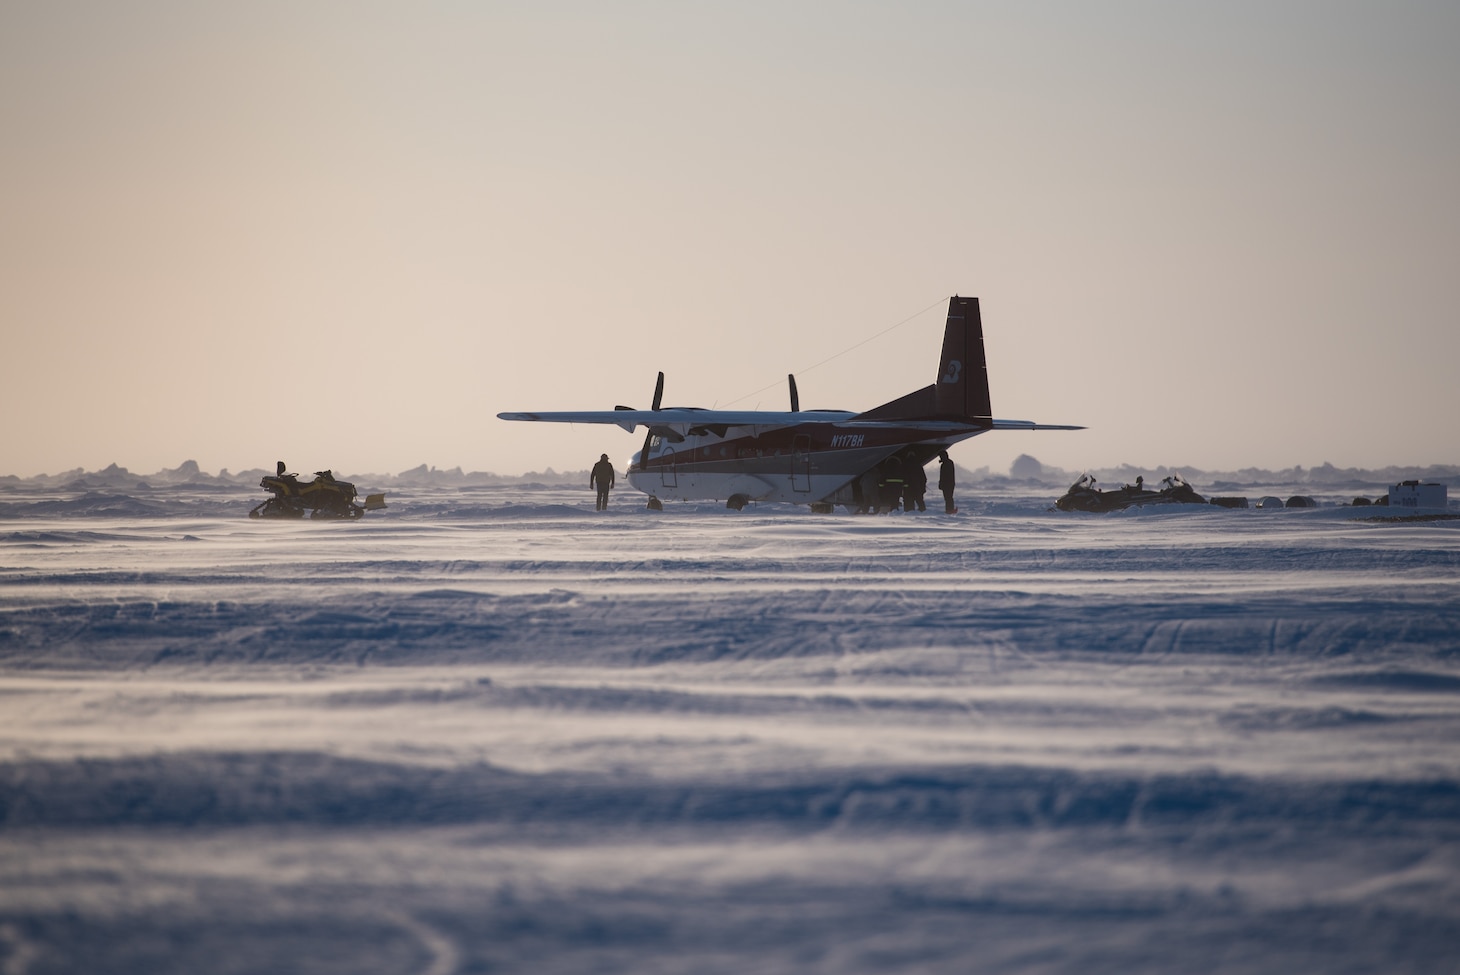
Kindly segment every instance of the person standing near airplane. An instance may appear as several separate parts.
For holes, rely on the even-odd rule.
[[[608,503],[609,493],[615,482],[615,471],[605,452],[591,470],[590,485],[597,488],[597,495],[596,510],[606,510]]]
[[[904,502],[904,510],[910,512],[914,510],[921,511],[926,511],[925,496],[928,481],[926,473],[922,465],[918,464],[914,455],[909,454],[908,463],[908,476],[905,487]]]
[[[945,500],[945,511],[950,514],[958,512],[954,502],[955,474],[955,467],[946,451],[939,453],[940,470],[938,482],[939,490],[943,493]]]

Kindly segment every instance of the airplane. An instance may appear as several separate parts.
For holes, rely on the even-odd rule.
[[[924,466],[955,443],[995,430],[1079,430],[1085,427],[993,418],[978,298],[953,296],[949,302],[942,353],[935,383],[865,412],[838,410],[801,410],[794,374],[789,376],[790,412],[661,407],[665,375],[659,372],[650,410],[616,406],[613,411],[499,412],[502,420],[619,425],[630,433],[642,425],[647,431],[643,447],[632,456],[627,477],[631,486],[649,496],[648,507],[661,510],[663,500],[726,500],[726,507],[740,511],[749,501],[808,504],[814,512],[831,512],[838,505],[859,509],[871,502],[861,489],[867,474],[886,470],[893,464]]]

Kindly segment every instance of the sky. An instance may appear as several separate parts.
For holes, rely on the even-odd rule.
[[[868,409],[934,381],[948,296],[980,297],[995,416],[1088,426],[1084,432],[992,433],[953,448],[960,465],[1002,469],[1023,452],[1068,470],[1129,464],[1219,468],[1460,463],[1460,320],[1452,290],[1460,256],[1460,12],[1454,3],[710,3],[0,2],[0,472],[26,476],[117,463],[141,474],[195,460],[207,471],[271,466],[385,473],[426,465],[503,473],[586,468],[603,451],[623,465],[641,440],[616,428],[502,422],[496,412],[648,406],[657,370],[667,372],[665,405],[784,409],[790,371],[806,408]]]

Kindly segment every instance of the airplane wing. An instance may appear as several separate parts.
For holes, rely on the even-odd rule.
[[[992,428],[998,430],[1036,430],[1040,431],[1053,430],[1070,431],[1087,429],[1080,425],[1045,424],[1032,421],[1012,420],[1001,420],[997,419],[992,421]]]
[[[1081,426],[1041,424],[1031,421],[990,419],[984,422],[954,420],[893,418],[881,419],[858,419],[856,414],[846,411],[742,411],[684,408],[665,408],[657,410],[569,411],[539,412],[504,412],[496,415],[502,420],[617,425],[631,433],[639,425],[684,436],[695,428],[746,426],[765,427],[791,426],[808,423],[825,423],[848,429],[883,429],[920,430],[932,433],[948,433],[984,429],[1009,430],[1080,430]]]
[[[791,412],[765,411],[737,411],[685,408],[665,408],[656,410],[570,411],[538,412],[506,412],[497,414],[498,418],[505,420],[568,423],[614,424],[632,433],[636,426],[642,425],[653,429],[664,428],[682,433],[694,427],[723,426],[785,426],[808,422],[841,422],[855,415],[844,411],[813,411]]]

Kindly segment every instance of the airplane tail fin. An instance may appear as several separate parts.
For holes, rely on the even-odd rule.
[[[943,346],[936,386],[937,412],[940,416],[977,419],[991,419],[992,412],[980,311],[977,298],[954,297],[950,299]]]
[[[992,412],[978,298],[950,298],[937,382],[859,415],[857,419],[937,419],[991,421]]]

